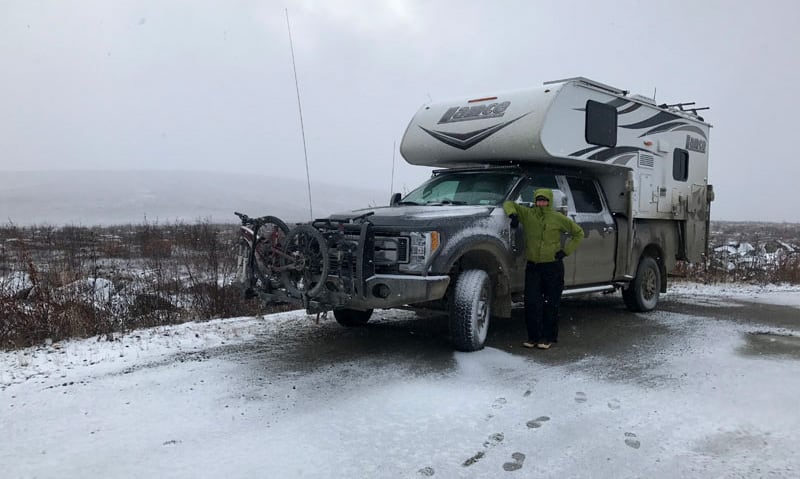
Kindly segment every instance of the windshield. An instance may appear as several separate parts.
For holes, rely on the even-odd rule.
[[[518,178],[517,174],[501,172],[462,172],[456,173],[442,174],[435,176],[419,187],[408,194],[400,203],[411,204],[449,204],[472,205],[499,205],[506,197]]]

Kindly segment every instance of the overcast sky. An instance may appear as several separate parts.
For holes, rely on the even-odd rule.
[[[390,192],[394,151],[413,113],[426,102],[540,85],[544,81],[574,76],[585,77],[671,103],[690,101],[713,108],[703,116],[713,125],[710,141],[710,180],[717,192],[712,218],[800,222],[797,196],[800,165],[791,143],[797,134],[800,99],[800,32],[800,3],[793,0],[635,1],[522,0],[518,1],[329,0],[243,1],[0,0],[0,170],[111,169],[194,169],[251,172],[290,178],[305,178],[305,166],[285,9],[289,11],[299,80],[312,184],[352,182]],[[407,190],[427,177],[429,169],[409,166],[396,154],[394,190]]]

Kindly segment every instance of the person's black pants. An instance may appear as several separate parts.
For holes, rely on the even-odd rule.
[[[525,318],[529,342],[557,342],[558,332],[558,312],[561,295],[564,285],[564,268],[562,261],[544,263],[537,263],[527,262],[525,276]]]

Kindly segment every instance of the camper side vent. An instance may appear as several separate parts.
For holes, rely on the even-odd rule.
[[[650,169],[654,168],[654,156],[650,154],[642,153],[640,151],[639,155],[638,166],[645,168],[650,168]]]

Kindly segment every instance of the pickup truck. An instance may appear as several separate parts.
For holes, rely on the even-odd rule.
[[[271,302],[291,302],[305,307],[310,313],[332,311],[338,323],[348,327],[365,325],[375,308],[435,308],[448,311],[450,339],[457,350],[472,351],[483,348],[492,316],[509,317],[513,303],[524,290],[525,250],[523,227],[512,228],[501,206],[505,200],[531,205],[535,188],[551,188],[554,193],[554,208],[578,222],[586,235],[576,252],[565,259],[565,295],[620,291],[625,304],[632,311],[654,310],[677,260],[700,261],[707,247],[709,210],[714,191],[707,182],[707,142],[709,126],[694,112],[655,103],[647,99],[581,77],[546,83],[545,87],[423,106],[411,121],[401,144],[401,152],[408,163],[438,167],[429,180],[406,195],[393,194],[388,206],[361,209],[291,227],[275,218],[253,220],[241,214],[240,276],[246,294]]]

